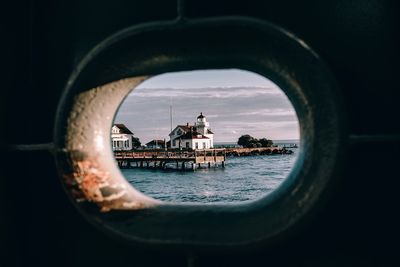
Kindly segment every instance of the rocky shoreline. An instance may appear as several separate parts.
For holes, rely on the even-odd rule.
[[[289,149],[280,147],[262,147],[258,148],[225,148],[226,156],[229,157],[250,156],[263,155],[267,155],[288,154],[293,154],[293,151]]]

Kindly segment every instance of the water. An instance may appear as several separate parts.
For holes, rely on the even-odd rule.
[[[225,168],[202,168],[195,171],[179,171],[175,170],[143,169],[138,168],[121,170],[125,177],[135,188],[149,196],[161,200],[171,202],[225,203],[232,203],[257,199],[276,189],[287,176],[294,165],[298,152],[298,148],[292,148],[293,154],[287,155],[271,155],[240,157],[227,157]]]

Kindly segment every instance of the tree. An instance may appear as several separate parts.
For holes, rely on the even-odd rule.
[[[273,141],[266,138],[261,138],[260,140],[259,138],[259,142],[260,142],[262,147],[271,147],[273,145]]]
[[[135,148],[139,147],[141,146],[141,142],[140,142],[139,138],[135,137],[132,136],[132,147]]]
[[[239,138],[237,144],[247,148],[266,147],[271,147],[273,144],[272,140],[265,138],[257,139],[247,134],[245,135],[243,135]]]
[[[237,143],[242,146],[246,148],[251,147],[253,147],[253,144],[257,143],[257,139],[256,139],[251,136],[247,134],[245,135],[240,136]]]

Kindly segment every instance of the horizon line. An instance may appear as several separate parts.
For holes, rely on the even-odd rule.
[[[267,89],[273,89],[277,88],[281,90],[283,93],[283,90],[278,86],[254,86],[215,86],[197,87],[141,87],[139,84],[138,86],[133,89],[215,89],[219,88],[219,89],[223,88],[223,89],[242,88],[248,88]]]

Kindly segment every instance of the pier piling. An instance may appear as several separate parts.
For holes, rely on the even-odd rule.
[[[169,167],[174,167],[177,169],[181,168],[182,170],[186,169],[185,163],[187,162],[191,164],[191,169],[194,170],[201,168],[203,163],[208,165],[205,167],[211,168],[212,164],[217,167],[217,163],[225,160],[225,149],[205,149],[193,150],[189,149],[189,150],[176,151],[176,150],[163,151],[159,150],[153,151],[145,150],[147,151],[115,151],[114,155],[120,168],[131,168],[135,167],[142,168],[151,166],[156,169],[165,169]]]

